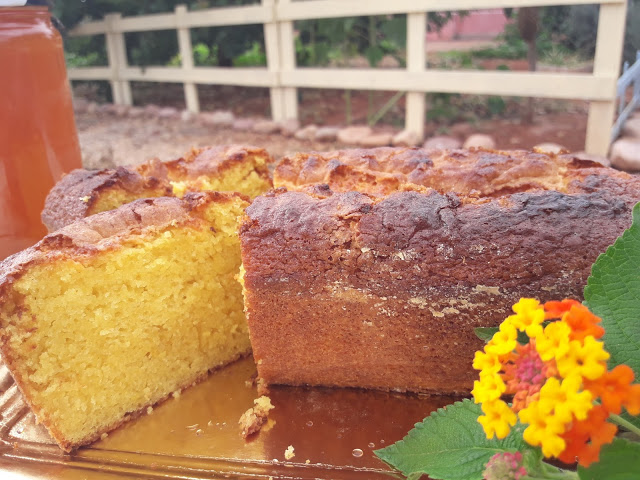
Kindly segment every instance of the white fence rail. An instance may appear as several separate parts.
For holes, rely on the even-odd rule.
[[[70,80],[107,80],[111,83],[114,102],[120,104],[132,104],[130,81],[174,82],[183,84],[187,110],[200,111],[196,84],[219,84],[270,88],[272,117],[277,121],[298,117],[296,88],[317,88],[407,91],[405,127],[423,136],[425,116],[425,93],[434,92],[541,97],[565,99],[584,99],[590,102],[585,151],[606,156],[609,148],[611,127],[615,112],[616,86],[622,51],[626,12],[626,0],[598,0],[600,10],[593,74],[567,74],[532,72],[498,72],[427,69],[425,60],[426,12],[434,11],[512,7],[585,4],[585,0],[378,0],[262,0],[261,4],[255,5],[190,11],[183,5],[176,6],[174,13],[126,17],[116,14],[107,14],[103,20],[81,24],[69,33],[74,36],[105,34],[109,66],[74,68],[69,70]],[[382,70],[376,69],[296,68],[293,21],[297,20],[382,14],[407,14],[407,69]],[[195,67],[189,28],[263,23],[267,66],[260,68]],[[180,67],[131,67],[127,61],[124,32],[176,29],[182,62]]]

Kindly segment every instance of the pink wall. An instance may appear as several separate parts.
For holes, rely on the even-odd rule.
[[[438,32],[431,32],[427,34],[427,40],[477,39],[492,39],[502,32],[508,21],[502,9],[491,9],[489,10],[476,10],[471,12],[466,16],[462,18],[455,14],[454,18],[450,21]]]

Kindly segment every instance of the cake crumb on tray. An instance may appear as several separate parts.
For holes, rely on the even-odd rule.
[[[270,410],[274,408],[269,397],[264,395],[254,400],[254,406],[243,413],[238,422],[241,428],[241,436],[246,439],[251,435],[258,432],[266,422]]]
[[[295,457],[294,448],[292,445],[289,445],[285,451],[284,455],[286,460],[290,460],[294,458]]]

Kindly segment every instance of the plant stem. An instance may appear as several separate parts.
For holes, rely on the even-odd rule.
[[[610,414],[610,417],[614,422],[640,437],[640,428],[636,427],[635,425],[616,414]]]
[[[525,475],[521,480],[578,480],[579,478],[577,472],[567,470],[563,470],[552,466],[543,462],[542,465],[542,471],[533,475]]]
[[[577,473],[573,471],[566,470],[556,467],[545,462],[542,462],[541,465],[542,469],[541,470],[542,478],[546,480],[576,480],[579,478]]]
[[[397,92],[394,96],[390,98],[380,110],[370,118],[368,122],[369,126],[373,127],[400,99],[406,92],[400,91],[402,92]]]
[[[345,92],[344,96],[345,102],[345,121],[347,125],[351,125],[352,121],[351,97],[351,90],[347,89]]]

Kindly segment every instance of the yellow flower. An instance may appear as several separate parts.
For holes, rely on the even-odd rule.
[[[505,321],[500,326],[499,331],[495,333],[493,337],[485,347],[485,352],[494,356],[506,355],[515,349],[517,341],[517,331],[514,325],[507,321]]]
[[[481,373],[479,381],[474,381],[474,388],[471,392],[474,398],[475,403],[481,403],[490,402],[499,399],[506,390],[506,386],[501,377],[496,373],[489,373],[483,374]]]
[[[484,403],[482,405],[482,410],[485,415],[478,417],[478,422],[482,425],[488,440],[495,436],[500,439],[505,438],[509,433],[510,427],[516,424],[517,420],[517,416],[504,401],[498,400],[497,401]]]
[[[523,431],[523,437],[526,442],[533,446],[541,446],[544,457],[556,457],[562,453],[566,446],[565,440],[560,436],[565,430],[564,422],[558,420],[555,416],[549,415],[548,406],[541,405],[539,401],[533,401],[525,408],[519,412],[519,417],[522,422],[530,425]]]
[[[486,353],[482,351],[476,351],[473,362],[473,368],[482,372],[486,372],[497,373],[503,367],[498,356]]]
[[[536,349],[543,361],[549,361],[554,358],[558,358],[563,356],[568,352],[570,339],[571,329],[565,322],[557,321],[545,326],[543,334],[536,337]]]
[[[592,400],[593,400],[592,394],[588,391],[579,392],[582,386],[582,378],[578,375],[572,375],[560,382],[558,379],[554,377],[548,379],[541,389],[539,399],[540,410],[546,412],[553,412],[553,416],[559,421],[567,424],[572,421],[573,415],[578,420],[584,420],[593,406]]]
[[[601,376],[606,372],[606,366],[604,362],[610,357],[609,353],[605,351],[603,343],[596,341],[593,336],[586,336],[583,343],[577,340],[570,341],[568,352],[564,355],[556,359],[556,362],[559,374],[564,378],[574,374],[577,374],[584,378],[591,380],[595,380]]]
[[[538,300],[527,298],[521,298],[517,304],[513,305],[513,310],[516,314],[507,318],[520,331],[525,331],[530,338],[536,338],[542,331],[541,325],[545,318],[544,308],[540,304]]]

